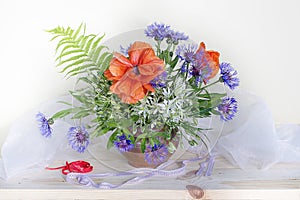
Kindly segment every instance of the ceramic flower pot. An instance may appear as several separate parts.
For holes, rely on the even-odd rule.
[[[161,164],[167,161],[174,153],[167,152],[167,154],[164,160],[164,161],[154,164],[148,163],[146,159],[145,158],[145,154],[141,152],[141,149],[136,147],[131,150],[127,152],[122,152],[123,156],[128,160],[128,164],[129,164],[134,167],[139,168],[155,168]]]
[[[154,147],[148,147],[146,148],[145,153],[142,153],[140,146],[140,142],[137,142],[134,148],[130,149],[130,151],[121,152],[124,157],[128,160],[128,164],[129,164],[134,167],[139,168],[155,168],[161,164],[167,161],[174,154],[176,150],[171,153],[168,150],[169,141],[164,141],[161,145],[158,145]],[[176,135],[176,133],[172,133],[172,139],[170,140],[173,144],[176,149],[177,149],[179,143],[179,139]]]

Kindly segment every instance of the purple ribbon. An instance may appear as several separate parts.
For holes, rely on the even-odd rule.
[[[179,165],[179,167],[175,169],[166,170],[165,168],[169,166],[175,162],[173,161],[169,161],[160,165],[156,169],[146,168],[138,168],[124,172],[114,173],[89,174],[75,173],[69,173],[66,177],[66,182],[73,184],[77,184],[89,187],[101,189],[112,189],[121,187],[128,184],[135,184],[143,181],[153,176],[157,176],[157,175],[169,177],[167,176],[178,176],[184,172],[188,163],[200,161],[200,167],[196,173],[197,176],[211,176],[214,164],[214,156],[208,155],[206,156],[180,161],[175,163]],[[97,183],[92,179],[97,179],[111,177],[129,176],[130,175],[138,175],[135,177],[127,180],[119,184],[113,184],[106,182]]]

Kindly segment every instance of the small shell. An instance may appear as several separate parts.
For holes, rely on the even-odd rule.
[[[200,188],[200,187],[193,185],[187,185],[186,188],[191,196],[195,199],[200,199],[204,196],[204,192],[203,189]]]

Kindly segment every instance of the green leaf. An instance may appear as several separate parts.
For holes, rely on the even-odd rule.
[[[174,59],[174,61],[173,59],[170,63],[170,68],[172,69],[176,66],[179,59],[179,58],[177,55]]]
[[[57,101],[57,103],[59,103],[64,104],[70,106],[74,106],[70,103],[65,101]]]
[[[88,68],[93,67],[93,63],[84,63],[84,64],[77,67],[67,72],[65,76],[66,76],[66,77],[70,75],[70,76],[74,76],[74,74],[78,75],[75,73],[80,72],[86,72]]]
[[[116,128],[118,127],[118,124],[113,120],[108,121],[106,122],[106,126]]]
[[[75,56],[69,58],[65,60],[59,62],[57,65],[58,66],[62,65],[68,62],[80,59],[86,59],[86,57],[87,57],[85,53],[80,53],[82,54],[79,54]]]
[[[57,57],[55,61],[59,61],[57,60],[62,59],[62,57],[72,55],[70,54],[74,54],[81,53],[83,51],[79,49],[72,49],[68,51],[66,51],[60,55],[58,56]]]
[[[72,45],[76,45],[73,40],[72,42],[69,37],[63,37],[65,38],[61,39],[59,43],[57,44],[56,51],[58,51],[58,49],[62,46],[66,46],[66,44]]]
[[[146,148],[146,138],[142,138],[141,145],[141,149],[142,153],[144,153]]]
[[[116,141],[116,136],[117,136],[119,132],[115,129],[115,130],[109,138],[108,142],[107,143],[107,149],[110,149],[114,144],[115,139]]]
[[[102,40],[105,35],[104,33],[102,36],[98,37],[98,39],[97,40],[93,42],[93,44],[91,48],[92,50],[96,48],[101,40]]]
[[[60,73],[66,73],[65,77],[69,78],[84,72],[88,68],[95,67],[89,70],[96,70],[97,66],[100,70],[101,75],[107,66],[108,66],[111,59],[111,54],[103,50],[108,48],[103,46],[98,46],[105,35],[98,36],[94,34],[85,35],[85,24],[83,23],[75,30],[69,27],[66,28],[57,26],[57,28],[47,31],[48,32],[53,34],[54,36],[51,40],[59,39],[56,48],[56,55],[57,53],[56,61],[58,61],[57,66],[63,67]]]
[[[103,74],[105,70],[109,67],[109,64],[113,56],[113,54],[109,53],[107,57],[104,59],[102,63],[98,62],[100,64],[99,67],[100,67],[99,70],[98,74],[101,75]]]
[[[49,40],[52,41],[58,38],[59,37],[61,37],[61,35],[56,35],[54,36]],[[48,32],[49,32],[49,31],[48,30]]]
[[[83,59],[77,60],[71,63],[64,67],[62,71],[59,72],[62,73],[64,72],[68,69],[75,66],[79,66],[78,65],[83,63],[87,61],[86,60],[84,57]]]
[[[139,141],[141,139],[147,138],[147,133],[143,133],[139,135],[138,136],[136,139],[136,141]]]
[[[83,96],[79,94],[74,92],[70,91],[70,94],[77,100],[82,103],[86,103],[86,99],[83,97],[81,97]]]
[[[211,113],[215,115],[220,115],[220,113],[219,112],[215,110],[211,110]]]
[[[85,27],[85,24],[83,23],[80,24],[80,26],[77,28],[76,32],[72,36],[73,39],[76,40],[76,38],[78,35],[80,33],[82,26],[84,25],[84,27]],[[84,29],[85,29],[85,28]]]
[[[75,44],[71,44],[69,45],[64,46],[62,50],[60,51],[61,53],[59,54],[65,53],[63,52],[69,49],[75,49],[79,47]],[[58,50],[55,51],[58,52]]]
[[[51,117],[53,120],[62,118],[72,113],[73,109],[74,108],[70,108],[68,109],[62,110],[56,113]]]
[[[76,71],[72,73],[69,73],[67,77],[67,74],[65,77],[66,77],[68,78],[67,79],[74,76],[84,73],[88,72],[85,70],[79,70],[81,71]],[[89,67],[88,70],[88,71],[92,72],[93,71],[98,70],[98,68]],[[87,65],[89,65],[88,63]]]
[[[72,119],[81,119],[90,115],[90,110],[82,110],[80,111],[75,114],[74,115],[73,117],[72,115]]]
[[[90,55],[92,60],[96,63],[100,63],[98,61],[101,56],[100,52],[104,49],[108,49],[108,47],[104,46],[99,46],[99,47],[95,49],[92,51],[91,50],[91,55]]]
[[[96,35],[93,35],[88,41],[84,47],[84,50],[87,52],[89,52],[91,45],[93,41],[96,37]]]

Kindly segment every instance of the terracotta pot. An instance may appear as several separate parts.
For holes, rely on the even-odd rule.
[[[136,147],[127,152],[122,152],[122,155],[128,160],[128,164],[129,164],[134,167],[139,168],[155,168],[163,163],[153,164],[149,164],[145,159],[145,154],[141,152],[141,149],[139,144],[137,142]],[[179,143],[179,139],[175,136],[177,134],[173,134],[173,139],[171,140],[176,148],[177,148]],[[166,161],[175,153],[175,151],[172,153],[168,152],[167,158]],[[168,145],[168,142],[165,144]]]
[[[141,149],[136,147],[131,150],[132,151],[126,152],[122,152],[122,154],[126,159],[127,157],[128,163],[132,166],[138,168],[154,168],[163,163],[155,164],[150,164],[146,161],[145,160],[145,154],[141,152]],[[169,152],[168,153],[166,161],[174,154]]]

